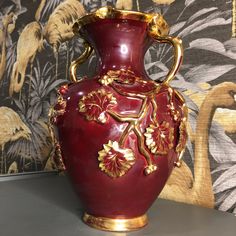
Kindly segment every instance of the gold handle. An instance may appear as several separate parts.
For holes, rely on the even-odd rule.
[[[76,73],[77,67],[81,64],[87,60],[87,59],[91,54],[93,50],[93,49],[89,44],[88,42],[84,42],[85,49],[81,56],[77,59],[71,63],[70,68],[70,78],[72,82],[78,82],[81,80],[77,80]]]
[[[175,76],[178,71],[180,66],[182,62],[183,57],[183,53],[182,40],[176,37],[166,36],[162,37],[164,36],[153,35],[152,33],[152,37],[158,42],[163,43],[167,43],[173,46],[174,48],[174,61],[172,67],[167,75],[165,81],[164,79],[163,83],[168,84]]]

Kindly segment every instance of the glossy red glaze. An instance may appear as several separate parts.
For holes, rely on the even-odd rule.
[[[100,59],[100,63],[98,65],[98,74],[106,73],[108,70],[131,69],[137,75],[143,75],[145,80],[147,77],[144,67],[144,56],[146,51],[153,41],[148,35],[147,30],[148,24],[144,22],[133,20],[111,19],[104,19],[97,22],[86,25],[81,31],[83,35],[89,42],[95,50]]]
[[[170,98],[172,100],[175,111],[179,113],[180,119],[183,117],[182,107],[183,103],[175,93],[170,97],[169,87],[156,84],[148,78],[144,69],[144,55],[152,40],[147,34],[147,23],[133,20],[111,19],[104,19],[87,25],[82,28],[81,32],[95,50],[100,59],[97,71],[97,76],[91,79],[86,79],[82,81],[60,89],[61,95],[66,103],[65,113],[59,115],[56,120],[61,148],[65,165],[76,191],[84,206],[86,212],[92,215],[113,218],[131,218],[143,215],[148,209],[162,190],[177,160],[177,153],[175,149],[178,143],[180,120],[174,120],[170,107]],[[143,100],[137,97],[125,96],[120,93],[128,93],[143,95],[155,90],[159,85],[160,89],[152,98],[157,104],[156,118],[159,124],[169,122],[169,129],[173,129],[173,147],[168,150],[167,154],[153,154],[145,143],[145,149],[150,155],[153,163],[157,166],[157,170],[146,176],[144,171],[147,166],[147,161],[140,151],[140,144],[134,131],[129,133],[123,147],[132,150],[135,156],[135,163],[123,176],[115,178],[109,176],[99,168],[98,152],[102,150],[104,145],[111,141],[118,141],[129,122],[121,122],[105,112],[107,119],[104,124],[95,120],[88,120],[79,107],[80,100],[89,93],[103,89],[106,94],[112,93],[118,103],[112,107],[112,111],[123,115],[139,113]],[[129,77],[125,75],[120,77],[120,81],[115,81],[110,85],[102,85],[100,81],[102,75],[106,75],[109,70],[117,71],[121,69],[135,72]],[[151,104],[151,96],[147,98],[147,111],[140,123],[140,131],[144,134],[152,122],[153,108]],[[132,76],[141,78],[132,80]]]

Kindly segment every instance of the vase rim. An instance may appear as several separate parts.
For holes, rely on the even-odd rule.
[[[73,27],[74,33],[78,33],[81,27],[93,22],[96,22],[100,20],[109,19],[113,19],[134,20],[138,21],[145,22],[148,24],[149,28],[150,31],[154,30],[157,31],[158,36],[164,36],[168,35],[169,31],[169,27],[167,23],[161,14],[157,13],[146,13],[137,11],[121,10],[116,9],[110,6],[106,6],[98,9],[96,11],[87,14],[78,19],[76,23],[75,23]]]

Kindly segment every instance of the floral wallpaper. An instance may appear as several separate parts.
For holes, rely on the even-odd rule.
[[[89,12],[108,4],[119,8],[162,13],[171,27],[170,34],[182,38],[184,47],[184,59],[182,67],[171,85],[183,93],[186,99],[189,110],[188,132],[189,136],[188,142],[181,167],[175,169],[162,193],[161,197],[187,203],[216,208],[220,210],[236,213],[236,85],[235,81],[236,65],[236,38],[232,38],[232,2],[216,0],[89,0],[31,0],[27,1],[19,0],[1,0],[0,5],[0,175],[39,171],[48,171],[56,168],[52,159],[54,151],[50,134],[47,124],[48,108],[55,102],[56,94],[56,88],[68,81],[68,69],[71,61],[78,57],[83,49],[82,39],[74,36],[71,28],[76,19]],[[145,60],[146,70],[152,79],[163,79],[171,65],[173,56],[171,48],[166,45],[155,44],[146,53]],[[80,71],[80,76],[92,73],[97,58],[93,54],[87,63]]]

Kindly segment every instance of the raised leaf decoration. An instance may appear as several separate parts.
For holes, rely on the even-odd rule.
[[[127,173],[130,168],[134,165],[135,161],[135,157],[133,151],[130,149],[125,148],[121,148],[118,143],[119,142],[109,140],[109,142],[108,143],[103,145],[103,149],[102,150],[98,152],[99,156],[98,158],[99,162],[99,166],[101,170],[105,172],[109,177],[115,178],[120,177]]]
[[[117,104],[116,98],[115,98],[112,93],[108,92],[103,89],[99,89],[101,90],[94,91],[82,97],[80,101],[79,102],[79,112],[83,114],[86,118],[88,120],[92,121],[92,120],[96,121],[100,123],[106,123],[106,122],[108,118],[107,110]]]

